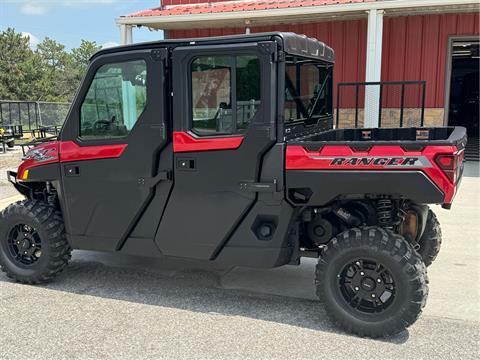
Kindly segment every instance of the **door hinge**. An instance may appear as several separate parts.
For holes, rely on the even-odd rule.
[[[166,59],[168,54],[168,50],[165,48],[160,48],[156,49],[153,49],[151,52],[151,56],[154,61],[160,61]]]
[[[275,179],[271,182],[259,182],[247,181],[243,181],[239,183],[240,190],[252,192],[277,192],[277,180]]]
[[[147,185],[148,187],[152,187],[156,186],[159,182],[169,180],[171,180],[171,171],[162,171],[157,174],[157,175],[153,177],[148,179],[142,178],[137,179],[137,183],[142,186]]]

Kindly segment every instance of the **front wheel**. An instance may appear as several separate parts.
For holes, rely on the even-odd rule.
[[[50,281],[65,268],[70,258],[71,249],[66,239],[62,215],[59,211],[45,202],[33,200],[23,200],[10,205],[0,213],[0,269],[5,272],[7,276],[21,283],[36,284]]]
[[[350,229],[340,234],[329,242],[322,252],[316,269],[316,282],[317,294],[326,307],[327,314],[346,331],[362,336],[381,337],[399,333],[415,322],[424,307],[428,293],[426,269],[421,257],[403,237],[378,227]]]

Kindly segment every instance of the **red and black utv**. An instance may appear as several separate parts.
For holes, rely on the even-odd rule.
[[[87,249],[150,256],[168,256],[198,259],[229,265],[269,268],[289,264],[299,264],[301,256],[318,257],[315,287],[330,316],[350,332],[373,337],[401,332],[419,317],[427,296],[426,267],[436,258],[442,237],[437,219],[426,204],[440,204],[449,209],[461,176],[466,133],[464,128],[419,128],[333,129],[332,92],[333,50],[317,40],[290,33],[267,33],[213,38],[158,41],[102,50],[93,56],[88,71],[57,140],[31,149],[16,172],[8,172],[12,184],[26,199],[3,209],[0,224],[0,266],[10,278],[32,284],[52,280],[69,262],[71,249]]]

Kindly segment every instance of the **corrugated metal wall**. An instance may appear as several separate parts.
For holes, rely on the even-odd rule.
[[[464,13],[462,14],[448,14],[385,18],[384,23],[382,69],[382,80],[386,81],[405,80],[426,80],[427,84],[425,107],[436,108],[444,107],[446,65],[448,48],[448,40],[450,36],[469,35],[479,35],[479,13]]]
[[[445,78],[448,42],[449,36],[466,35],[479,35],[479,13],[463,13],[457,14],[422,15],[417,16],[385,17],[384,23],[382,71],[382,81],[419,80],[427,80],[426,101],[425,107],[436,108],[444,107],[445,87]],[[332,21],[316,23],[278,25],[274,26],[251,28],[252,32],[270,31],[275,30],[302,33],[325,42],[336,51],[335,83],[342,82],[365,81],[367,22],[366,18],[345,21]],[[168,31],[168,37],[172,38],[213,36],[244,33],[246,29],[223,29],[197,29]]]
[[[366,43],[367,19],[357,19],[359,20],[341,21],[336,21],[316,23],[279,25],[273,26],[264,26],[251,28],[251,32],[285,31],[290,32],[294,32],[317,38],[335,49],[336,57],[336,61],[334,73],[335,89],[336,92],[336,83],[344,81],[364,81],[365,76],[366,58]],[[246,33],[244,28],[223,28],[221,29],[209,29],[177,30],[168,32],[168,38],[206,37]]]

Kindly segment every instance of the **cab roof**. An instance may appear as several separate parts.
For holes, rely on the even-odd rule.
[[[289,54],[317,59],[330,63],[334,63],[335,59],[334,50],[319,40],[302,35],[290,32],[269,32],[267,33],[258,33],[211,37],[179,39],[170,39],[158,41],[137,43],[129,45],[119,46],[100,50],[92,56],[91,60],[102,55],[128,51],[141,50],[164,47],[173,48],[181,46],[212,45],[230,44],[251,42],[270,41],[280,41],[283,45],[283,50]]]

